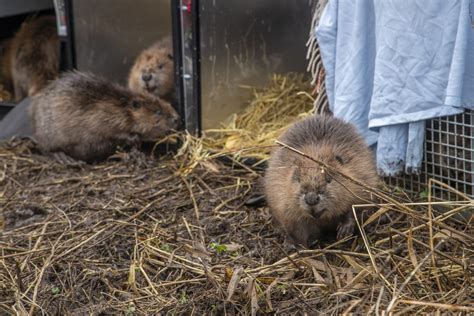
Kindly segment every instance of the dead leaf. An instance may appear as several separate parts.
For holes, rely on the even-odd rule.
[[[353,280],[354,276],[353,270],[351,269],[347,269],[346,280],[346,284],[348,284]]]
[[[271,300],[271,293],[272,289],[276,286],[281,279],[277,278],[275,278],[273,282],[269,285],[265,291],[265,300],[266,300],[269,311],[272,312],[273,310],[273,306]]]
[[[243,268],[240,266],[239,266],[235,268],[232,273],[232,277],[230,279],[227,290],[228,295],[227,296],[227,301],[230,301],[240,281],[242,273],[243,273]],[[226,269],[226,275],[227,273],[227,267]]]
[[[461,235],[446,229],[442,229],[436,233],[433,237],[433,239],[446,239],[446,240],[454,238],[459,240],[463,242],[466,242],[466,239]]]
[[[218,174],[220,172],[219,169],[216,164],[208,160],[205,160],[201,162],[201,165],[207,169],[209,171],[213,173]]]
[[[250,298],[251,302],[251,314],[252,316],[256,315],[257,312],[259,307],[258,306],[258,298],[257,291],[254,278],[253,278],[249,280],[249,283],[247,289],[247,293]]]
[[[280,280],[284,281],[285,280],[289,280],[294,279],[295,273],[295,271],[294,270],[290,270],[281,277]]]
[[[187,244],[184,244],[183,249],[194,257],[202,259],[202,260],[207,262],[211,261],[211,257],[205,246],[202,243],[198,242],[193,242],[192,246]]]
[[[229,244],[222,244],[227,248],[225,249],[229,252],[234,252],[239,250],[243,248],[243,245],[241,245],[233,242]]]
[[[369,271],[364,269],[365,270],[361,270],[348,284],[347,283],[343,289],[344,290],[355,288],[357,288],[361,286],[365,286],[365,284],[361,283],[357,283],[359,282],[366,278],[370,273]]]
[[[258,277],[257,280],[261,283],[268,285],[272,283],[273,281],[274,283],[275,278],[273,277]]]
[[[224,270],[224,280],[227,282],[229,282],[231,279],[233,275],[233,269],[227,266],[226,266]]]
[[[136,293],[138,293],[138,289],[136,283],[136,269],[138,269],[137,263],[134,261],[131,262],[129,269],[129,274],[127,282],[131,289]]]
[[[136,281],[135,273],[135,269],[136,267],[135,262],[132,262],[129,268],[128,284],[131,286],[135,285],[135,279]]]
[[[303,261],[304,264],[305,262],[308,266],[309,267],[313,267],[318,270],[321,271],[326,271],[326,265],[321,261],[316,260],[309,258],[305,258]]]
[[[323,262],[312,259],[307,258],[302,261],[305,263],[311,268],[316,282],[326,283],[325,279],[322,277],[318,271],[327,271]]]
[[[412,231],[410,230],[408,234],[407,242],[407,246],[409,258],[414,268],[418,266],[418,262],[415,251],[413,245],[413,240]],[[419,277],[422,277],[421,271],[417,270],[415,276],[417,278],[418,282],[422,283],[422,279]]]
[[[342,256],[350,266],[356,270],[356,272],[358,272],[364,268],[351,257],[346,255],[342,255]]]
[[[363,223],[363,227],[367,226],[368,225],[372,222],[374,221],[384,214],[390,209],[386,207],[382,207],[373,214]]]

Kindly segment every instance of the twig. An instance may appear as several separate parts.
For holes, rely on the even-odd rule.
[[[433,250],[428,253],[412,271],[402,284],[398,290],[395,290],[394,295],[392,299],[388,305],[385,311],[387,314],[391,313],[396,303],[398,298],[403,291],[405,287],[416,273],[424,264],[427,260],[431,258],[433,252],[438,249],[441,244],[445,242],[442,239],[433,249]]]

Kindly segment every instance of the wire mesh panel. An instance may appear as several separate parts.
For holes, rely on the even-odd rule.
[[[431,178],[439,181],[474,198],[473,180],[474,162],[472,151],[474,147],[474,126],[472,125],[474,121],[474,111],[467,111],[464,113],[447,117],[435,118],[426,122],[426,136],[424,146],[424,157],[421,175],[409,175],[397,177],[390,177],[386,178],[388,184],[400,187],[411,193],[415,194],[425,190],[427,182]],[[432,188],[433,197],[439,199],[454,199],[459,197],[440,185],[434,184]]]

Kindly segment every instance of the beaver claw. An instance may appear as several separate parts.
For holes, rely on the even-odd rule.
[[[338,225],[337,230],[337,239],[340,240],[350,236],[353,235],[355,227],[355,221],[353,217],[351,216],[347,216],[345,220]]]
[[[54,160],[60,164],[70,166],[81,166],[85,164],[85,162],[78,160],[75,159],[62,152],[56,152],[52,155],[54,159]]]
[[[265,195],[261,194],[257,194],[259,195],[253,195],[246,200],[245,203],[246,206],[250,206],[257,207],[262,206],[266,204],[266,200]]]

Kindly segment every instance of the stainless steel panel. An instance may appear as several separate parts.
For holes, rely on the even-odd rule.
[[[130,68],[139,52],[163,36],[171,34],[171,15],[170,0],[75,0],[73,5],[77,69],[84,71],[90,71],[104,76],[109,79],[122,83],[126,82]]]
[[[242,85],[261,86],[268,84],[270,75],[274,73],[284,73],[289,71],[304,72],[307,64],[306,57],[306,44],[311,22],[311,16],[309,0],[200,0],[201,73],[202,99],[202,124],[204,129],[218,127],[220,123],[231,114],[240,110],[246,106],[251,90],[238,87]]]
[[[196,72],[195,65],[193,61],[197,60],[196,52],[194,48],[198,46],[195,42],[197,38],[193,37],[193,18],[191,6],[191,0],[179,0],[180,15],[181,45],[182,49],[181,53],[182,63],[183,99],[184,105],[184,113],[185,129],[196,136],[199,132],[199,106],[196,101],[196,93],[199,92],[195,89],[196,79],[194,75]]]

